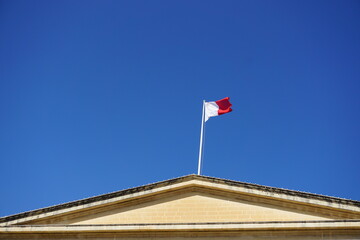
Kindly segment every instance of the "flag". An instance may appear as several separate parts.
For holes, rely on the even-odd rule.
[[[217,101],[211,102],[205,102],[205,113],[204,120],[205,122],[211,117],[220,115],[231,112],[232,111],[231,107],[232,105],[229,101],[230,98],[228,97],[225,98]]]

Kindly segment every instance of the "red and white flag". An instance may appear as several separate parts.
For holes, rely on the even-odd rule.
[[[228,97],[225,98],[217,101],[211,102],[205,102],[205,113],[204,120],[205,122],[211,117],[220,115],[231,112],[232,111],[231,107],[232,105],[229,101],[230,98]]]

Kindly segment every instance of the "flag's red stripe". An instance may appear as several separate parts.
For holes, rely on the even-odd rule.
[[[220,115],[231,112],[232,111],[231,107],[232,105],[229,101],[230,98],[228,97],[225,98],[217,101],[215,101],[218,106],[219,106],[218,115]]]

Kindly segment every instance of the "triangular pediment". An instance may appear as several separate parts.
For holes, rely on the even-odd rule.
[[[219,179],[191,175],[185,177],[104,195],[26,213],[21,216],[9,216],[2,225],[85,225],[133,224],[219,223],[258,222],[320,221],[344,219],[360,219],[360,214],[358,202],[274,188]]]
[[[150,223],[154,224],[159,223],[190,223],[225,222],[244,222],[267,221],[296,221],[319,220],[327,220],[332,219],[324,214],[305,212],[298,210],[264,203],[252,202],[225,197],[218,196],[203,192],[185,192],[183,193],[154,200],[138,204],[133,206],[121,207],[101,212],[74,218],[57,222],[57,224],[73,224],[77,225],[82,224],[140,224]]]

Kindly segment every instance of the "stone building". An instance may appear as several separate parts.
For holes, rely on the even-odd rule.
[[[149,238],[156,239],[211,239],[216,240],[241,239],[245,240],[272,239],[360,239],[360,201],[355,201],[265,186],[196,175],[190,175],[178,178],[80,200],[14,215],[0,218],[0,239],[128,239],[132,240]]]

